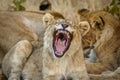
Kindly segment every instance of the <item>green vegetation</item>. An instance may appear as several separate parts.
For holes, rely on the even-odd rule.
[[[13,0],[13,2],[15,5],[15,10],[18,11],[24,11],[25,10],[25,6],[24,8],[21,4],[27,1],[25,0]]]
[[[111,6],[107,6],[104,10],[111,13],[112,15],[117,16],[120,20],[120,0],[112,0],[111,4],[109,5]]]

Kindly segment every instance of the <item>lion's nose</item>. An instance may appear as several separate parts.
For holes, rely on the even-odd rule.
[[[63,28],[67,28],[69,26],[66,24],[61,24]]]

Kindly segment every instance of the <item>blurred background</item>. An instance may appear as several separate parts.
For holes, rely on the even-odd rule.
[[[51,9],[56,11],[56,10],[60,9],[60,6],[64,6],[63,10],[64,9],[66,4],[67,5],[66,9],[68,6],[72,6],[72,8],[77,9],[75,10],[81,9],[83,8],[88,9],[92,11],[99,10],[103,10],[107,11],[111,13],[115,16],[117,16],[120,20],[120,0],[0,0],[0,10],[7,10],[24,11],[22,10],[31,11],[42,11],[51,10]]]

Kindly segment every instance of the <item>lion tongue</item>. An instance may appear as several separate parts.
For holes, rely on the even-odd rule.
[[[64,52],[66,48],[66,40],[64,40],[58,39],[58,42],[57,39],[55,45],[56,47],[56,52],[57,50],[56,54],[59,55],[63,55]]]

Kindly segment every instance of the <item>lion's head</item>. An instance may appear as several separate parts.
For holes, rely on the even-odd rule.
[[[45,44],[46,46],[44,47],[48,47],[48,48],[50,52],[55,57],[59,57],[59,58],[65,55],[73,55],[68,53],[71,53],[72,51],[72,53],[77,49],[81,47],[82,49],[81,42],[81,35],[79,32],[78,34],[77,27],[74,26],[76,25],[71,24],[73,23],[68,20],[63,19],[62,17],[58,19],[56,18],[57,17],[50,14],[46,14],[43,19],[45,23],[45,24],[47,27],[45,34],[44,40],[46,40]]]
[[[119,29],[117,29],[119,25],[119,23],[117,19],[115,18],[109,13],[103,11],[99,11],[91,12],[87,10],[83,10],[79,11],[79,12],[81,20],[89,22],[86,24],[89,26],[84,26],[80,27],[80,31],[81,30],[87,29],[85,36],[84,34],[82,38],[83,40],[83,47],[86,51],[87,48],[91,49],[89,48],[94,48],[93,46],[99,47],[106,43],[113,35],[114,34],[114,30],[118,30],[119,32]]]

